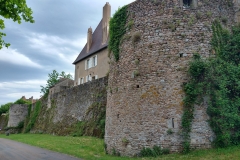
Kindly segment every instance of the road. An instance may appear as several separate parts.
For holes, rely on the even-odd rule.
[[[74,157],[59,153],[47,150],[40,148],[17,142],[11,140],[3,139],[0,138],[0,160],[81,160],[79,159]]]

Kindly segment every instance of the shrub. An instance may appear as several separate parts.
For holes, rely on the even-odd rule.
[[[161,147],[159,146],[155,146],[157,145],[153,146],[153,149],[149,148],[145,148],[145,146],[140,152],[140,156],[143,157],[155,157],[165,154],[169,154],[170,152],[170,150],[165,148],[166,149],[161,149]]]
[[[20,121],[22,122],[19,122],[16,128],[18,129],[22,129],[24,126],[24,121]]]

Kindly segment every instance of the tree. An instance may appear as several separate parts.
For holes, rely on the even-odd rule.
[[[40,86],[41,88],[41,93],[45,94],[43,95],[48,94],[50,87],[54,86],[61,78],[67,78],[72,79],[72,78],[71,74],[67,74],[63,71],[60,73],[59,73],[55,70],[53,70],[53,72],[49,74],[48,75],[49,79],[48,77],[47,83],[45,87],[44,86]]]
[[[10,102],[10,103],[5,104],[0,106],[0,115],[1,117],[2,113],[7,113],[8,112],[10,107],[13,103]]]
[[[32,15],[33,12],[32,12],[31,8],[28,7],[26,3],[26,0],[16,0],[18,1],[12,0],[0,0],[0,15],[4,18],[13,20],[15,23],[16,21],[20,24],[22,20],[26,21],[27,22],[34,23],[34,21]],[[5,43],[4,39],[3,41],[2,38],[4,36],[7,34],[0,32],[0,50],[3,46],[8,47],[11,45],[9,43]],[[4,21],[3,19],[0,19],[0,29],[2,30],[5,28]]]

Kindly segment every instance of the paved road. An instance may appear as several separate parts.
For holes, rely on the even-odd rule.
[[[80,159],[70,156],[63,154],[58,153],[56,152],[50,151],[36,147],[35,147],[18,142],[12,141],[13,140],[1,139],[0,137],[0,160],[80,160]]]

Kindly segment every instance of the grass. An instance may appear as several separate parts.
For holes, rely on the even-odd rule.
[[[5,136],[4,134],[0,134],[0,138],[4,138],[13,140],[36,146],[63,153],[71,155],[88,160],[132,160],[136,159],[137,160],[173,160],[177,159],[178,160],[229,160],[227,159],[236,160],[240,160],[240,146],[236,146],[227,148],[215,149],[203,150],[193,151],[190,153],[185,155],[179,154],[164,155],[156,158],[139,158],[117,157],[111,156],[105,154],[104,149],[104,141],[101,139],[90,137],[82,137],[56,136],[41,134],[12,134],[9,136]]]

